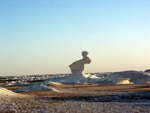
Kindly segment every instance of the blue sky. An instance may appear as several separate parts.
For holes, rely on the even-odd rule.
[[[91,64],[87,66],[86,72],[104,72],[113,71],[136,70],[144,70],[150,67],[150,31],[150,1],[148,0],[0,0],[0,53],[1,57],[0,62],[0,75],[13,75],[36,74],[63,73],[70,73],[68,66],[70,64],[76,60],[81,59],[81,51],[88,51],[92,60]]]

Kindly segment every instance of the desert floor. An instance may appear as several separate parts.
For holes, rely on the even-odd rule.
[[[101,85],[97,83],[98,84],[89,84],[67,85],[48,85],[54,90],[48,91],[30,91],[22,93],[17,93],[20,95],[27,95],[25,96],[10,97],[8,96],[4,98],[0,98],[0,113],[150,113],[150,84],[134,85],[105,85],[101,86]],[[26,86],[19,86],[15,87],[4,87],[11,90],[13,89],[17,89]]]

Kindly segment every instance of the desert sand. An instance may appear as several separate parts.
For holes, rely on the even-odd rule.
[[[7,89],[15,89],[19,88],[21,87],[10,87],[1,88],[0,95],[6,95],[4,96],[0,96],[0,108],[1,112],[18,113],[68,113],[105,113],[118,113],[122,112],[127,113],[136,113],[134,112],[141,113],[148,113],[150,110],[150,92],[149,94],[150,89],[149,88],[150,84],[136,85],[121,85],[101,86],[98,84],[89,84],[67,85],[62,85],[58,84],[60,85],[51,85],[47,86],[54,90],[40,91],[31,91],[19,93],[15,93]]]

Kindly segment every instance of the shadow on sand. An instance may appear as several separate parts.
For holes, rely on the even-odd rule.
[[[150,102],[150,92],[141,92],[139,93],[130,93],[126,94],[114,95],[109,95],[93,96],[83,96],[67,97],[43,97],[38,99],[53,101],[75,101],[90,102]],[[150,107],[150,104],[149,105]]]

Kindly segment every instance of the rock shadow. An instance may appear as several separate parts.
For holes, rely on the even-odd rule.
[[[38,99],[53,101],[75,101],[90,102],[150,102],[150,92],[142,92],[140,93],[130,93],[126,94],[112,95],[108,95],[92,96],[83,96],[67,97],[43,97]]]

